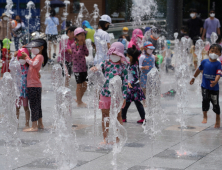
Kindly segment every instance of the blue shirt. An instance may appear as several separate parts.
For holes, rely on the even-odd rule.
[[[57,25],[59,25],[59,21],[57,17],[48,17],[47,19],[46,17],[45,24],[46,25],[48,25],[46,27],[45,34],[57,35],[58,34]]]
[[[211,90],[218,91],[219,89],[219,84],[217,83],[214,87],[210,87],[211,82],[209,81],[214,81],[216,76],[217,75],[221,75],[221,63],[219,61],[213,62],[209,61],[209,59],[204,59],[201,63],[200,68],[199,66],[199,70],[203,70],[203,75],[202,82],[201,86],[206,89]]]

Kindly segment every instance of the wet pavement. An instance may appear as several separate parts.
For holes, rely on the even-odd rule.
[[[197,85],[190,87],[188,83],[188,90],[189,94],[185,117],[187,127],[184,131],[182,137],[179,123],[175,120],[179,117],[176,106],[177,98],[162,98],[160,102],[166,114],[168,119],[165,123],[159,122],[162,132],[158,133],[154,142],[153,149],[151,147],[151,140],[148,135],[143,133],[143,129],[140,124],[135,123],[140,117],[134,104],[130,106],[127,116],[127,123],[123,124],[127,131],[128,140],[117,158],[118,170],[142,170],[149,169],[153,165],[156,169],[175,170],[217,170],[221,169],[222,165],[221,161],[222,157],[222,128],[218,129],[213,128],[215,121],[215,115],[212,110],[212,105],[208,115],[208,124],[202,124],[201,97],[195,90]],[[51,66],[48,66],[41,71],[41,77],[43,88],[42,100],[43,120],[45,129],[38,132],[34,132],[26,133],[21,130],[25,124],[25,114],[23,109],[21,109],[18,132],[19,137],[22,143],[19,154],[18,161],[11,159],[12,164],[12,169],[19,170],[48,170],[57,169],[56,162],[53,153],[46,153],[49,137],[53,138],[55,134],[51,133],[53,119],[52,119],[55,109],[55,93],[52,88],[51,83]],[[75,132],[78,145],[78,151],[76,152],[77,160],[77,165],[73,170],[110,170],[114,168],[111,163],[113,155],[111,147],[102,148],[97,145],[102,141],[101,124],[101,112],[98,111],[97,116],[96,133],[94,133],[93,95],[93,91],[87,91],[82,100],[88,104],[90,108],[77,108],[75,101],[74,103],[76,85],[75,80],[72,75],[71,84],[71,88],[73,96],[73,124],[77,126],[72,128]],[[162,93],[172,89],[176,89],[175,78],[169,72],[169,75],[162,77]],[[7,162],[3,139],[0,135],[0,170],[7,170],[6,166]],[[177,153],[183,145],[183,153]]]

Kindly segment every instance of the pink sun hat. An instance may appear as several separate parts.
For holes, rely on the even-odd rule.
[[[20,57],[22,56],[22,52],[25,52],[28,56],[29,54],[29,52],[27,48],[22,48],[18,50],[18,52],[17,56]]]
[[[87,31],[86,32],[83,28],[79,27],[77,28],[76,28],[74,32],[74,36],[75,36],[81,33],[85,33],[86,35]]]
[[[122,43],[118,42],[114,42],[111,46],[107,54],[110,55],[115,54],[121,57],[121,61],[126,61],[126,58],[124,54],[124,45]]]

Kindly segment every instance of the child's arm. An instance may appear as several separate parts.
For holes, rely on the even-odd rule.
[[[200,73],[202,70],[198,70],[200,69],[198,68],[195,73],[193,78],[191,79],[190,84],[191,85],[194,83],[195,79]]]
[[[145,58],[144,54],[143,56],[142,54],[139,59],[139,67],[141,70],[145,69],[149,69],[149,66],[142,66],[143,61]]]
[[[215,80],[213,81],[211,81],[210,87],[214,87],[218,82],[221,76],[222,75],[216,75]]]
[[[122,108],[124,108],[126,104],[126,100],[128,85],[128,74],[127,69],[124,69],[121,75],[122,82],[123,82],[122,88],[124,101]]]
[[[30,60],[30,58],[26,53],[22,52],[22,57],[19,58],[21,59],[25,59],[27,63],[35,68],[37,68],[41,67],[42,62],[39,62],[43,59],[41,59],[41,55],[38,55],[36,56],[34,61],[33,62],[31,58]]]
[[[88,56],[89,54],[88,47],[87,49],[86,44],[83,44],[82,48],[82,52],[83,51],[85,56]]]

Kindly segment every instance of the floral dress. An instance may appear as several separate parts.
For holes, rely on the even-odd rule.
[[[142,70],[141,75],[140,79],[141,77],[141,86],[142,88],[146,88],[147,76],[147,75],[151,70],[152,69],[155,62],[155,58],[151,57],[153,56],[148,56],[146,55],[145,59],[143,61],[142,66],[149,66],[149,69],[147,70],[143,69],[145,70]]]
[[[101,95],[107,97],[111,97],[110,91],[108,90],[109,86],[110,78],[111,80],[114,76],[119,75],[121,77],[122,81],[122,86],[123,98],[126,99],[128,84],[128,74],[127,69],[125,64],[119,63],[114,63],[110,61],[106,60],[102,62],[100,66],[101,66],[102,71],[106,79],[105,83],[101,91]]]
[[[19,82],[21,82],[20,97],[27,98],[28,97],[27,86],[27,80],[28,68],[30,68],[26,65],[21,65],[21,69],[22,73],[21,81]]]
[[[128,87],[126,102],[141,101],[145,99],[145,96],[141,88],[140,87],[138,72],[138,67],[135,63],[135,65],[131,65],[129,68],[128,73],[129,77],[128,75],[128,82],[131,84],[132,88],[130,88]]]

